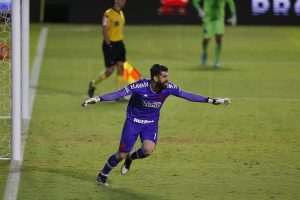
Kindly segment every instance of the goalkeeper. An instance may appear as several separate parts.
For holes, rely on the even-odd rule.
[[[111,101],[127,95],[131,95],[127,109],[127,117],[123,129],[118,151],[110,156],[102,169],[98,175],[97,179],[98,185],[107,186],[107,178],[111,170],[113,169],[124,159],[126,160],[121,168],[121,174],[125,175],[128,171],[132,163],[136,159],[142,159],[151,155],[156,145],[158,137],[158,124],[161,108],[164,102],[169,95],[173,95],[193,102],[210,103],[216,105],[223,104],[225,105],[230,104],[230,100],[226,98],[218,98],[216,99],[195,94],[184,91],[174,84],[168,81],[168,69],[165,65],[155,64],[150,68],[151,79],[142,79],[134,83],[128,85],[124,88],[118,91],[108,94],[101,95],[97,97],[91,98],[82,103],[82,106],[86,106],[89,104],[94,104],[103,101]],[[131,152],[139,135],[142,144],[139,149],[131,153]]]
[[[202,48],[201,65],[205,65],[207,61],[207,50],[210,38],[215,36],[216,45],[215,50],[215,57],[214,68],[220,68],[221,66],[220,60],[221,54],[222,38],[225,32],[225,25],[224,21],[225,15],[225,8],[226,2],[229,6],[231,17],[226,21],[231,24],[236,26],[237,21],[236,12],[236,8],[233,0],[204,0],[204,5],[203,10],[200,4],[200,0],[193,0],[193,6],[197,9],[199,17],[202,18],[203,26],[203,35]]]

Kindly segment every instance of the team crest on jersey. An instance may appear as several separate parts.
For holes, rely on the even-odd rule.
[[[164,95],[162,94],[160,94],[157,96],[157,100],[161,101],[163,99]]]
[[[114,26],[119,26],[119,21],[114,21]]]

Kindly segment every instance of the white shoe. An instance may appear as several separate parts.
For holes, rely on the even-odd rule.
[[[131,154],[125,159],[125,161],[121,168],[121,174],[124,175],[129,171],[132,161],[129,159],[129,157]]]
[[[220,62],[216,62],[215,61],[214,66],[216,69],[220,69],[221,67],[221,66]]]

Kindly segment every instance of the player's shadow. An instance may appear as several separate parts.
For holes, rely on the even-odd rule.
[[[148,193],[139,193],[138,191],[125,189],[126,188],[114,188],[113,183],[108,181],[109,186],[107,187],[97,185],[95,176],[87,174],[86,171],[67,168],[54,167],[42,166],[44,167],[38,166],[23,166],[21,170],[23,174],[29,173],[48,173],[49,180],[55,180],[54,178],[62,177],[66,177],[65,181],[70,180],[76,180],[82,183],[86,182],[86,185],[90,185],[92,183],[91,191],[97,192],[93,194],[99,197],[100,200],[104,198],[110,200],[122,199],[123,200],[151,200],[155,199],[159,200],[162,199],[158,196],[155,196]],[[83,189],[73,188],[79,190],[76,192],[87,192]],[[75,185],[76,181],[75,182],[70,185]],[[68,188],[71,190],[73,189]],[[126,182],[123,183],[126,184]]]
[[[108,200],[114,200],[118,199],[127,200],[149,200],[158,199],[156,200],[162,199],[157,196],[153,196],[153,195],[139,193],[136,191],[130,191],[127,189],[116,188],[110,187],[104,187],[106,188],[101,187],[100,186],[98,190],[102,193],[106,193],[108,195],[104,195],[106,196]]]

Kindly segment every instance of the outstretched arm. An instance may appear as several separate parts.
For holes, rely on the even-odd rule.
[[[197,94],[191,93],[181,90],[178,94],[174,94],[174,95],[185,99],[194,102],[196,102],[211,103],[215,105],[223,104],[226,105],[230,104],[230,99],[226,98],[213,98],[202,96]]]
[[[235,24],[236,26],[237,22],[236,8],[235,4],[233,0],[227,0],[228,6],[229,4],[229,8],[231,15],[231,17],[226,21],[229,23],[234,26]]]
[[[183,98],[190,101],[195,102],[204,102],[204,103],[206,102],[207,104],[208,100],[209,97],[202,96],[197,94],[191,93],[181,90],[178,94],[178,95],[175,94],[175,96],[179,96],[177,97]]]
[[[100,101],[109,101],[116,100],[122,97],[129,95],[129,93],[125,90],[127,89],[123,88],[115,92],[101,95],[98,97],[102,100]]]
[[[193,2],[193,5],[198,12],[199,17],[202,18],[205,16],[205,12],[203,10],[200,5],[200,1],[202,0],[193,0],[192,4]]]
[[[229,6],[230,13],[233,15],[236,14],[236,9],[235,4],[233,0],[227,0],[227,2]]]
[[[130,90],[126,90],[124,87],[123,89],[121,89],[115,92],[101,95],[93,98],[88,99],[84,102],[82,104],[83,107],[87,106],[89,104],[94,104],[101,101],[109,101],[116,100],[120,98],[128,95],[132,93],[131,92]]]

